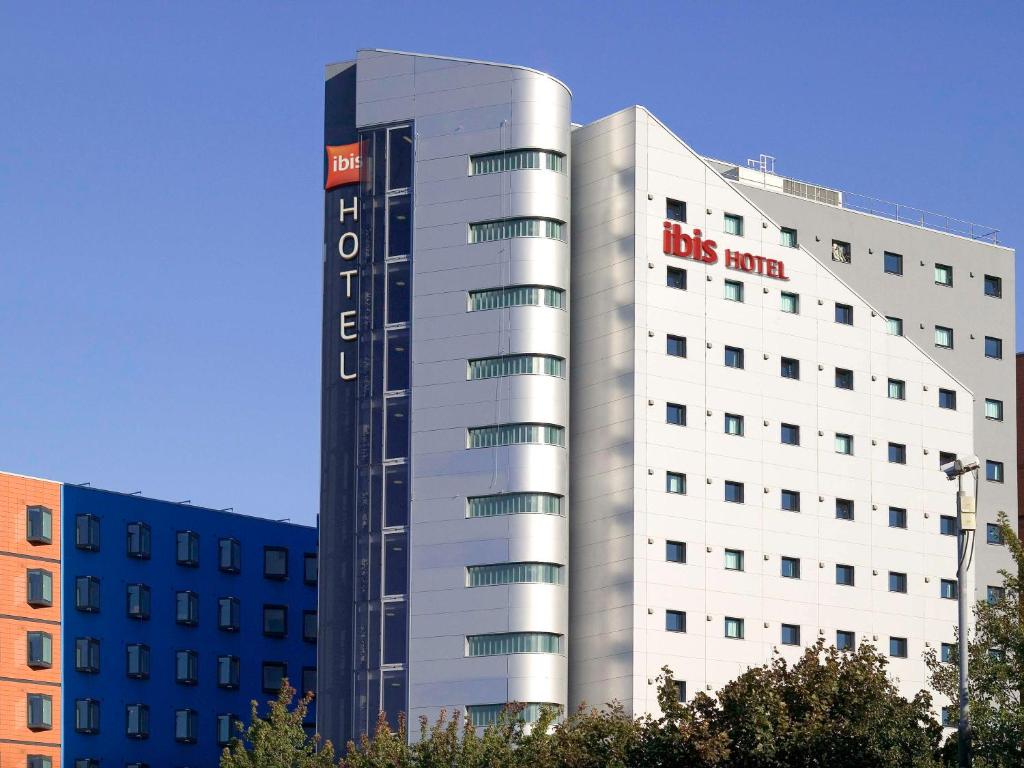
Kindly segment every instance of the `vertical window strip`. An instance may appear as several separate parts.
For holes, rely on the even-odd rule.
[[[489,517],[513,514],[543,514],[562,515],[562,497],[554,494],[544,493],[512,493],[468,498],[468,517],[473,518]]]
[[[555,151],[532,149],[519,149],[508,151],[478,155],[471,157],[471,175],[482,175],[506,171],[538,169],[549,170],[564,174],[566,170],[566,159],[564,155]]]
[[[523,237],[541,237],[565,241],[564,223],[558,220],[543,218],[529,218],[521,217],[487,222],[471,223],[469,227],[470,243],[490,242],[499,240]]]
[[[526,562],[490,564],[467,567],[468,586],[472,587],[527,583],[561,584],[562,566],[550,563]]]
[[[533,653],[557,654],[561,652],[561,635],[542,632],[514,632],[467,636],[467,657]]]
[[[517,375],[540,374],[565,378],[565,362],[563,358],[549,355],[528,355],[524,354],[469,360],[468,364],[469,370],[468,376],[470,380],[485,379]]]
[[[540,444],[564,447],[564,428],[560,426],[536,423],[518,423],[472,428],[468,429],[469,448],[477,448],[496,447],[520,444]]]
[[[501,288],[470,291],[470,311],[479,311],[519,306],[544,306],[561,309],[565,308],[563,289],[541,286],[524,285]]]

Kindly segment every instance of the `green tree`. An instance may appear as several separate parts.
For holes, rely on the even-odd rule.
[[[1005,543],[1014,559],[1015,572],[1002,571],[1003,596],[994,602],[978,601],[974,608],[975,628],[968,645],[968,696],[975,768],[1018,768],[1024,764],[1024,709],[1021,702],[1024,685],[1024,617],[1021,597],[1024,551],[1017,536],[1009,526],[1005,514],[1000,513],[999,523]],[[959,690],[959,653],[957,644],[952,651],[950,662],[943,663],[931,649],[926,655],[932,686],[956,704]],[[947,742],[945,752],[947,762],[955,764],[958,737],[954,732]]]
[[[310,691],[292,706],[296,692],[285,679],[276,700],[268,702],[267,717],[260,716],[258,701],[252,700],[249,726],[238,723],[239,735],[221,752],[220,768],[332,768],[336,765],[334,750],[330,742],[322,742],[319,736],[309,736],[302,727],[313,695]]]

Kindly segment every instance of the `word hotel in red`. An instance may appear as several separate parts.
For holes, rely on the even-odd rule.
[[[709,239],[702,239],[701,229],[694,229],[692,236],[682,232],[681,225],[665,220],[663,235],[663,254],[704,262],[709,265],[718,262],[717,243]],[[731,269],[754,273],[781,280],[789,280],[785,273],[785,266],[783,261],[743,252],[725,249],[725,267]]]

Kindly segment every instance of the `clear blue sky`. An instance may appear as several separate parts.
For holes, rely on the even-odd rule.
[[[666,2],[656,3],[312,2],[0,3],[0,469],[270,516],[313,523],[318,505],[321,246],[322,67],[351,57],[358,47],[384,47],[525,64],[552,73],[573,88],[575,120],[583,123],[634,103],[646,105],[701,153],[741,162],[762,152],[776,155],[778,172],[994,225],[1012,247],[1024,245],[1020,198],[1024,136],[1024,4],[1017,2]]]

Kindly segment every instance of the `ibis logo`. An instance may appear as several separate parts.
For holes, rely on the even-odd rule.
[[[328,170],[325,188],[327,190],[340,186],[359,182],[361,162],[359,141],[351,144],[336,146],[326,146]]]

